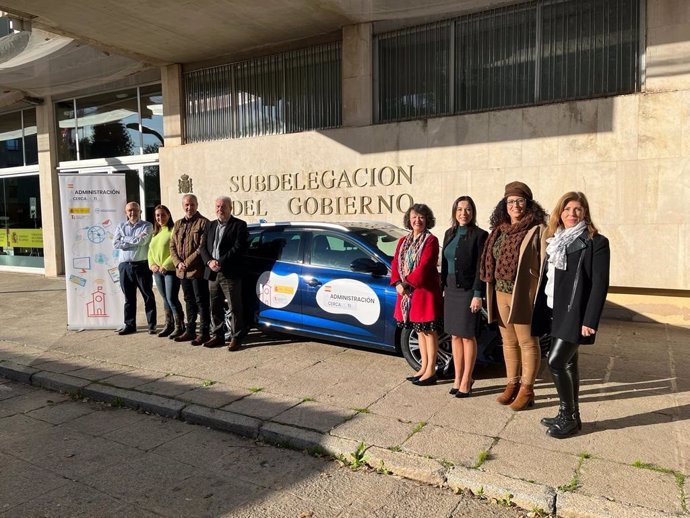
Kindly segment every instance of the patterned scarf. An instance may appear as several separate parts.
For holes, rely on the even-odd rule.
[[[428,238],[432,234],[427,229],[415,239],[412,232],[405,236],[399,251],[398,260],[398,272],[403,283],[405,283],[408,275],[415,269],[418,264],[425,244]],[[401,298],[401,309],[405,323],[409,322],[409,316],[411,305],[411,294],[406,291]]]
[[[523,240],[530,229],[537,224],[533,214],[528,214],[515,224],[504,223],[493,229],[484,248],[481,260],[480,271],[481,281],[493,283],[497,279],[512,281],[516,278],[520,247]],[[505,237],[501,242],[497,261],[494,255],[493,248],[498,237],[504,233]]]
[[[565,270],[567,265],[566,252],[567,247],[576,240],[585,229],[587,224],[581,220],[576,226],[566,229],[559,227],[556,231],[554,235],[546,240],[548,244],[546,251],[548,255],[548,262],[554,265],[556,269]]]

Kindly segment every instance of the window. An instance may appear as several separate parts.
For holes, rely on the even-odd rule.
[[[338,236],[320,233],[313,236],[311,250],[311,264],[315,266],[321,266],[345,270],[350,270],[350,265],[355,259],[362,258],[370,258],[369,254],[357,245]]]
[[[290,133],[314,129],[337,127],[341,125],[341,44],[337,42],[185,73],[186,142],[195,142],[219,139]]]
[[[640,0],[535,0],[454,19],[377,36],[377,78],[378,98],[377,119],[381,122],[442,115],[449,113],[463,113],[634,92],[640,90]]]
[[[58,156],[61,161],[81,160],[157,153],[159,147],[163,145],[162,98],[160,85],[152,85],[57,102],[55,106],[58,125]]]
[[[300,248],[302,240],[302,234],[298,232],[286,230],[269,230],[261,233],[250,235],[249,244],[249,248],[247,254],[249,257],[294,263],[301,263],[301,253]]]
[[[19,167],[38,164],[36,117],[34,109],[28,109],[0,115],[0,168]]]
[[[450,73],[450,49],[451,23],[442,23],[383,36],[379,40],[379,82],[380,116],[382,120],[389,120],[424,117],[448,113],[450,109],[448,89]]]

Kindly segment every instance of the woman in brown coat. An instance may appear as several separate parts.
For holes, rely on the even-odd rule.
[[[543,234],[546,212],[533,198],[530,188],[524,183],[515,181],[506,185],[504,197],[497,205],[490,218],[491,233],[484,248],[481,263],[481,279],[487,283],[487,303],[490,322],[498,320],[503,342],[503,350],[507,376],[507,386],[497,400],[500,404],[510,405],[513,410],[521,410],[534,404],[533,386],[539,369],[541,353],[538,340],[531,332],[531,321],[543,257]]]

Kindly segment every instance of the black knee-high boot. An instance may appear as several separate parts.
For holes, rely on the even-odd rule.
[[[576,417],[575,402],[575,384],[572,377],[573,371],[567,367],[577,352],[578,344],[570,343],[554,337],[548,359],[549,365],[559,397],[560,403],[559,414],[545,433],[555,438],[564,438],[576,434],[578,430],[578,421]]]
[[[578,366],[579,352],[575,352],[571,360],[567,363],[565,368],[572,380],[573,388],[574,412],[578,425],[578,430],[582,430],[582,423],[579,408],[579,368]],[[559,405],[559,409],[558,414],[554,417],[545,417],[540,420],[540,423],[547,428],[552,426],[556,423],[558,418],[562,415],[563,411],[562,405]]]

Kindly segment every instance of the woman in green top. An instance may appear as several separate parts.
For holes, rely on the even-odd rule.
[[[166,318],[164,328],[157,336],[162,337],[169,336],[171,339],[181,334],[184,330],[184,313],[178,296],[180,287],[180,281],[175,274],[175,268],[170,257],[170,241],[174,224],[171,213],[165,205],[157,205],[154,214],[155,219],[153,236],[149,245],[148,258],[148,263],[158,290],[163,300]]]
[[[454,201],[451,213],[451,227],[445,232],[442,255],[441,281],[444,294],[444,331],[452,336],[452,351],[455,374],[454,383],[449,393],[459,398],[470,396],[473,381],[472,376],[477,354],[476,334],[478,327],[484,287],[479,275],[480,269],[479,263],[488,233],[476,225],[476,206],[471,196],[461,196]]]

